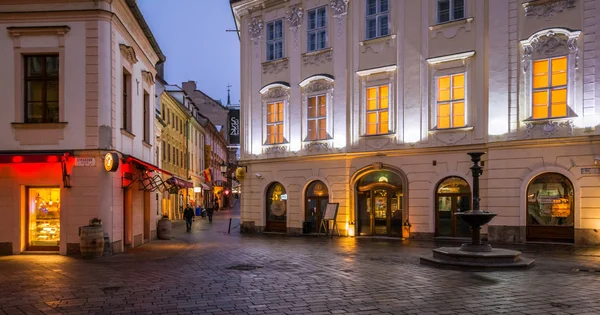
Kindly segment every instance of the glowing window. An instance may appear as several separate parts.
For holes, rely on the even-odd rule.
[[[388,85],[384,85],[380,86],[366,88],[366,134],[369,135],[385,134],[389,133],[389,89]]]
[[[532,119],[541,119],[563,117],[567,117],[567,56],[554,58],[537,60],[533,62],[533,71]]]
[[[465,98],[464,73],[445,76],[441,76],[437,78],[437,128],[441,129],[463,127],[466,125],[465,112]]]
[[[307,140],[324,140],[328,137],[326,129],[327,124],[326,119],[327,108],[326,99],[326,95],[320,95],[318,96],[309,97],[307,103],[308,104],[307,127],[308,133]]]
[[[267,144],[274,144],[283,143],[283,102],[275,102],[273,103],[268,103],[267,106]]]

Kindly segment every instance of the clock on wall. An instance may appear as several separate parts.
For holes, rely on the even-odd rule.
[[[116,172],[119,166],[119,158],[117,153],[110,153],[110,152],[105,155],[104,160],[104,167],[107,172]]]

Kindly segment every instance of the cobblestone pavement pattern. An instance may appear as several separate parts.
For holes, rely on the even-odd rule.
[[[216,213],[213,224],[197,218],[192,233],[186,233],[184,224],[174,226],[174,240],[153,242],[121,254],[86,261],[78,257],[20,255],[0,257],[0,314],[313,314],[600,314],[600,273],[592,272],[600,267],[600,248],[590,248],[523,246],[524,256],[536,259],[536,265],[530,270],[474,272],[436,269],[419,264],[419,257],[430,254],[435,243],[364,238],[289,237],[274,235],[261,236],[239,235],[239,216],[232,210]],[[234,218],[231,235],[226,234],[230,216]]]

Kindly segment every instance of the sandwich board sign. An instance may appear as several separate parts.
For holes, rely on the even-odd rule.
[[[336,229],[339,237],[340,236],[339,229],[338,230],[336,219],[339,206],[339,203],[328,203],[326,207],[324,215],[319,228],[318,235],[320,235],[322,228],[327,236],[330,232],[329,227],[331,220],[333,223],[331,229],[331,237],[333,237],[333,233]]]

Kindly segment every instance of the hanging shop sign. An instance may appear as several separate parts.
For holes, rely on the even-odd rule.
[[[245,169],[242,167],[238,167],[235,172],[235,176],[238,181],[243,181],[245,179],[246,173]]]
[[[114,172],[118,170],[119,164],[119,158],[117,153],[110,153],[110,152],[105,155],[104,160],[104,167],[107,172]]]

